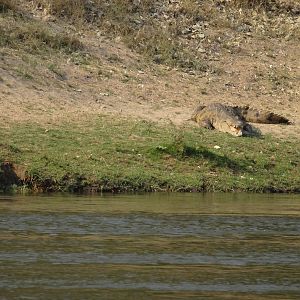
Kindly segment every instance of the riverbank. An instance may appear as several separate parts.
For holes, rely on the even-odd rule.
[[[84,1],[40,1],[0,0],[0,187],[2,191],[73,192],[182,191],[243,191],[266,192],[299,192],[300,188],[300,135],[299,102],[300,88],[299,47],[300,43],[299,2],[294,0],[250,1],[246,0],[226,1],[136,1],[126,0]],[[263,138],[235,138],[219,132],[203,130],[188,120],[198,104],[207,105],[214,102],[241,106],[248,105],[260,111],[270,111],[288,118],[293,124],[288,126],[257,124]]]
[[[283,140],[268,136],[260,138],[236,138],[226,134],[197,128],[190,126],[161,125],[151,122],[121,118],[116,119],[103,115],[80,122],[66,122],[59,125],[17,124],[0,129],[1,142],[0,153],[1,163],[0,184],[2,191],[14,190],[20,192],[126,192],[149,191],[222,191],[280,192],[300,192],[300,145],[298,140],[289,139]]]

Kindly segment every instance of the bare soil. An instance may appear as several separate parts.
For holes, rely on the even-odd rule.
[[[269,134],[279,137],[291,136],[300,138],[300,47],[297,40],[289,39],[256,39],[250,36],[243,41],[236,52],[229,51],[208,61],[214,71],[201,73],[185,72],[149,62],[144,58],[128,49],[119,38],[113,40],[93,31],[86,31],[79,36],[92,58],[88,63],[69,58],[63,55],[59,58],[48,57],[45,61],[28,53],[21,56],[14,50],[3,48],[0,52],[0,116],[2,125],[9,126],[14,123],[36,122],[48,127],[65,122],[81,122],[86,119],[102,114],[107,114],[114,118],[125,118],[140,119],[161,123],[171,123],[177,126],[198,126],[188,120],[196,106],[201,103],[219,102],[228,104],[241,105],[248,104],[252,107],[264,110],[269,110],[289,118],[294,124],[289,126],[279,125],[258,125],[263,134]]]

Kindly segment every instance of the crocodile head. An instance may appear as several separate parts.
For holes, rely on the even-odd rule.
[[[246,123],[236,118],[227,117],[227,118],[215,123],[214,126],[217,129],[223,132],[226,132],[234,136],[242,136],[243,134],[245,124]]]
[[[228,134],[229,133],[235,136],[242,136],[243,134],[244,123],[240,121],[236,121],[238,122],[231,123],[227,123],[229,128]]]

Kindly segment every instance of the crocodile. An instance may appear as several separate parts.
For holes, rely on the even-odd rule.
[[[276,114],[272,112],[261,112],[256,109],[253,109],[248,106],[232,106],[226,105],[219,103],[213,103],[206,106],[202,105],[198,106],[194,112],[190,120],[197,122],[200,126],[209,129],[216,129],[222,132],[230,133],[235,136],[251,136],[260,135],[260,133],[255,127],[251,126],[248,122],[256,123],[275,124],[291,124],[291,122],[286,118]]]

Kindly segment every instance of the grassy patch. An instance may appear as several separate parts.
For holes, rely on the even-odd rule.
[[[48,69],[55,74],[57,78],[61,80],[65,80],[66,79],[66,75],[65,72],[64,72],[55,64],[51,63],[48,65]]]
[[[15,0],[0,0],[0,13],[6,13],[8,11],[16,11],[18,6]]]
[[[39,12],[52,15],[69,23],[75,24],[78,29],[84,32],[86,27],[96,27],[111,37],[122,37],[123,41],[132,49],[143,55],[147,58],[159,64],[163,64],[186,71],[197,71],[202,72],[212,69],[206,55],[210,52],[210,39],[207,29],[212,25],[220,29],[229,28],[239,28],[239,30],[247,30],[252,23],[257,24],[257,28],[263,28],[263,35],[267,31],[274,31],[272,35],[288,36],[292,38],[299,36],[297,26],[291,25],[289,21],[285,22],[284,19],[266,25],[266,16],[261,11],[273,13],[278,12],[296,16],[300,8],[296,0],[286,0],[284,6],[280,0],[212,0],[206,1],[186,0],[175,2],[152,0],[139,1],[125,0],[111,0],[107,1],[97,0],[92,1],[80,0],[33,0],[32,9],[38,8]],[[47,48],[64,51],[68,53],[81,50],[83,46],[76,37],[51,31],[49,25],[45,25],[40,21],[24,18],[22,22],[17,20],[20,26],[4,27],[0,25],[0,46],[6,46],[16,48],[24,47],[26,51],[35,53],[39,51],[43,51]],[[4,12],[9,10],[16,11],[22,7],[20,0],[0,0],[0,9]],[[233,45],[229,42],[223,46],[231,49]],[[243,14],[237,11],[243,9]]]
[[[207,65],[201,57],[194,46],[188,49],[179,38],[183,30],[195,24],[202,14],[201,7],[193,0],[186,0],[182,2],[182,7],[177,8],[173,11],[168,11],[168,4],[160,1],[142,1],[139,3],[129,0],[92,1],[78,0],[69,0],[65,1],[59,0],[41,0],[35,2],[37,6],[51,14],[71,22],[80,28],[87,23],[93,23],[99,27],[110,36],[121,36],[123,40],[130,48],[135,50],[154,62],[161,64],[165,64],[172,67],[178,67],[184,70],[190,70],[207,71]],[[167,22],[164,18],[165,14],[177,15],[173,22]]]
[[[66,124],[60,127],[44,128],[29,124],[0,130],[1,140],[7,142],[0,144],[0,157],[2,162],[10,162],[16,166],[26,167],[27,177],[22,179],[18,184],[32,189],[54,191],[81,191],[85,190],[106,191],[146,191],[161,190],[184,191],[231,191],[235,190],[252,191],[300,191],[300,150],[299,143],[288,141],[282,141],[267,137],[263,139],[245,138],[235,138],[225,134],[189,128],[164,127],[142,121],[136,122],[124,120],[114,121],[107,117],[101,117],[85,124]]]
[[[75,37],[66,33],[56,32],[41,22],[29,19],[17,15],[12,17],[3,18],[0,24],[0,47],[7,47],[20,50],[24,50],[28,53],[37,54],[43,53],[50,50],[61,51],[67,53],[67,54],[83,50],[83,44]]]
[[[16,74],[22,78],[27,80],[31,80],[35,78],[25,69],[23,68],[19,68],[17,69],[16,70]]]
[[[271,6],[273,4],[277,2],[273,0],[232,0],[230,1],[226,1],[227,3],[227,5],[231,5],[235,7],[250,8],[265,8],[265,9]]]

